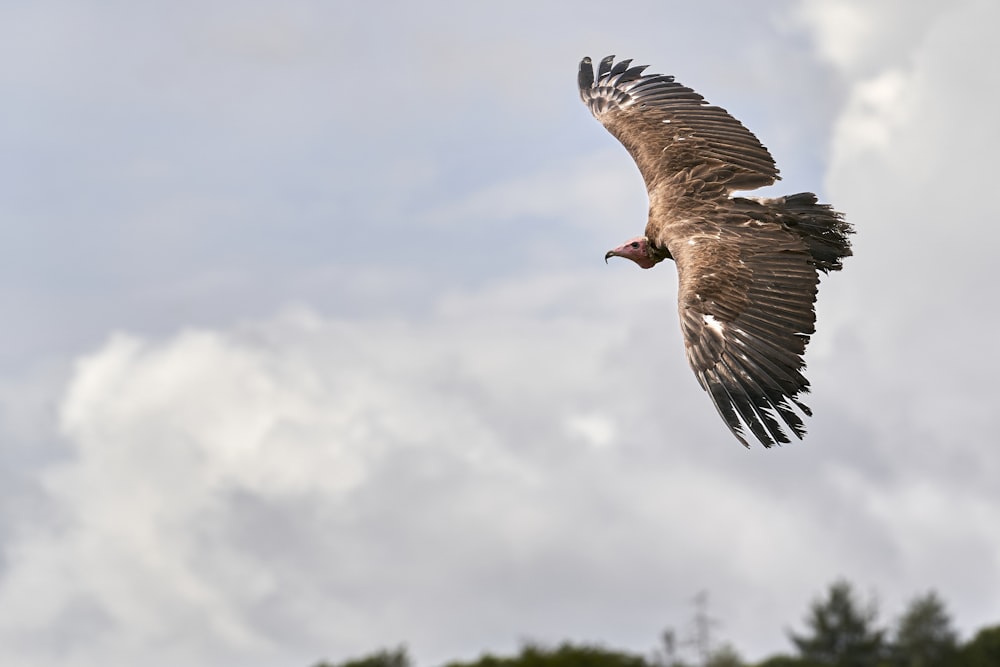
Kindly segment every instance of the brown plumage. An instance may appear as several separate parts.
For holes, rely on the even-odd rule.
[[[818,273],[839,270],[843,258],[852,254],[848,237],[853,231],[840,214],[808,192],[773,199],[733,197],[732,192],[772,185],[779,177],[773,158],[755,136],[722,108],[709,105],[700,95],[666,75],[644,75],[645,66],[630,67],[630,59],[616,63],[611,55],[600,62],[596,78],[590,58],[582,60],[579,75],[580,96],[596,118],[624,145],[636,162],[647,187],[650,209],[644,236],[629,241],[605,255],[627,257],[646,269],[669,257],[676,262],[679,279],[678,309],[689,364],[732,432],[746,447],[745,426],[766,447],[790,441],[785,428],[801,439],[806,430],[793,405],[806,415],[812,414],[799,398],[810,386],[803,374],[805,346],[814,330]]]

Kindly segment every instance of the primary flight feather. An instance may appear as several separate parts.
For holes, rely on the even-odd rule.
[[[644,234],[608,252],[604,258],[624,257],[647,269],[669,258],[677,264],[679,286],[678,305],[687,358],[699,382],[734,435],[747,447],[745,428],[766,447],[789,441],[788,430],[800,439],[806,431],[800,414],[812,414],[798,398],[809,390],[809,381],[803,376],[805,347],[814,331],[818,273],[839,270],[843,258],[852,254],[848,237],[854,231],[840,214],[808,192],[776,198],[734,197],[731,193],[771,185],[780,177],[772,156],[753,134],[722,108],[709,105],[700,95],[666,75],[644,74],[646,66],[630,67],[631,59],[615,63],[612,55],[600,61],[596,75],[590,57],[582,60],[578,79],[581,98],[596,118],[622,143],[634,159],[645,182],[649,198],[649,218]]]

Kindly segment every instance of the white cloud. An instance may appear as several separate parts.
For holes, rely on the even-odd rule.
[[[10,548],[4,594],[11,603],[0,617],[0,632],[19,637],[36,628],[78,623],[83,613],[95,627],[94,660],[139,658],[147,646],[177,635],[193,635],[194,660],[206,660],[217,645],[234,654],[266,656],[276,640],[250,616],[253,608],[273,597],[281,598],[275,615],[300,626],[315,651],[362,649],[388,640],[372,621],[382,606],[402,604],[411,623],[420,613],[418,600],[394,600],[390,590],[397,576],[381,571],[389,561],[368,562],[365,553],[401,540],[403,550],[424,549],[403,535],[351,535],[354,514],[365,511],[365,494],[378,493],[376,514],[415,511],[414,538],[423,540],[435,522],[487,522],[467,547],[453,526],[445,532],[460,554],[482,539],[511,547],[549,523],[517,499],[538,494],[541,472],[529,448],[551,457],[570,445],[560,434],[563,423],[593,413],[580,394],[565,396],[564,385],[575,377],[582,386],[609,343],[609,334],[573,339],[574,322],[564,313],[548,323],[535,323],[539,311],[558,312],[569,281],[559,279],[525,314],[494,307],[492,317],[444,316],[432,327],[389,321],[366,323],[326,321],[304,311],[289,312],[276,322],[229,331],[186,331],[160,343],[117,334],[95,353],[79,361],[61,409],[62,432],[75,454],[44,473],[45,488],[65,521]],[[284,513],[286,503],[311,508],[302,520],[306,548],[331,571],[313,571],[302,585],[320,584],[315,594],[282,583],[294,575],[265,560],[269,536],[252,536],[249,556],[232,536],[240,497]],[[423,485],[438,480],[456,497],[441,508],[434,497],[399,495],[394,483]],[[372,589],[373,598],[340,610],[345,601],[321,589],[359,586]],[[442,577],[434,563],[421,560],[404,569],[399,586],[421,588],[412,575]],[[327,613],[344,626],[370,627],[355,638],[328,636]],[[53,653],[72,656],[71,664],[89,664],[69,638]],[[399,460],[411,461],[413,469],[393,470]],[[591,419],[588,432],[608,440]]]
[[[847,108],[837,123],[831,159],[834,164],[851,159],[863,159],[868,152],[875,152],[882,156],[891,154],[897,142],[893,131],[907,121],[909,115],[915,111],[913,101],[905,96],[913,90],[906,73],[894,69],[889,69],[870,79],[862,81],[854,86],[847,101]]]
[[[844,69],[851,67],[859,60],[866,42],[871,39],[876,29],[873,5],[850,2],[819,2],[803,2],[802,9],[803,18],[817,27],[817,45],[819,52],[831,62]]]
[[[602,640],[640,650],[651,646],[663,624],[682,622],[690,595],[706,586],[725,613],[726,634],[752,655],[782,647],[782,632],[826,580],[843,573],[902,597],[921,587],[957,544],[976,545],[987,562],[1000,554],[992,526],[995,490],[902,461],[908,478],[884,478],[857,463],[895,457],[867,442],[837,443],[840,424],[816,420],[809,442],[774,452],[744,452],[725,430],[684,364],[675,317],[670,315],[669,266],[650,273],[600,268],[600,273],[544,274],[444,297],[435,313],[424,319],[342,320],[298,308],[266,321],[217,330],[186,330],[160,340],[119,333],[78,362],[61,404],[61,429],[74,455],[46,467],[41,480],[58,520],[23,533],[8,548],[0,617],[5,659],[45,664],[93,665],[146,659],[147,664],[259,664],[347,655],[405,639],[423,662],[510,648],[519,637]],[[966,610],[982,603],[958,573],[944,591],[961,591]],[[811,375],[833,383],[837,377],[820,354]],[[829,400],[813,406],[829,418],[842,408]],[[148,649],[165,641],[172,647],[157,659]],[[952,512],[970,517],[960,524],[943,521]],[[46,627],[48,641],[25,642]]]
[[[616,440],[617,427],[614,421],[598,413],[583,413],[568,417],[564,425],[569,435],[578,437],[594,447],[604,447],[614,444]]]
[[[906,64],[915,46],[919,44],[928,28],[954,9],[956,5],[931,2],[908,2],[904,0],[884,0],[875,4],[859,0],[803,0],[794,14],[795,18],[813,32],[818,54],[850,80],[868,76],[882,69]]]

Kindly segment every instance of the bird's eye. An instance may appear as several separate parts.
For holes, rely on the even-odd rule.
[[[636,248],[636,250],[639,246],[639,243],[637,242],[633,242],[630,244],[632,248]]]

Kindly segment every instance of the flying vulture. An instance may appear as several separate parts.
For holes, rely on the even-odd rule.
[[[645,269],[672,258],[678,269],[678,307],[687,358],[699,382],[736,438],[748,448],[745,427],[766,447],[790,441],[785,428],[801,440],[806,428],[793,405],[808,417],[812,412],[798,397],[809,390],[809,381],[803,376],[805,348],[814,329],[818,273],[840,270],[843,257],[851,255],[849,236],[854,231],[840,214],[808,192],[770,199],[733,196],[734,191],[746,191],[773,184],[780,177],[772,156],[753,134],[723,109],[708,104],[701,95],[675,81],[673,76],[644,73],[646,66],[630,67],[631,59],[615,63],[612,55],[599,62],[596,78],[590,57],[581,62],[578,81],[581,97],[594,116],[624,145],[637,164],[648,190],[649,212],[645,233],[608,252],[605,257],[626,257]]]

